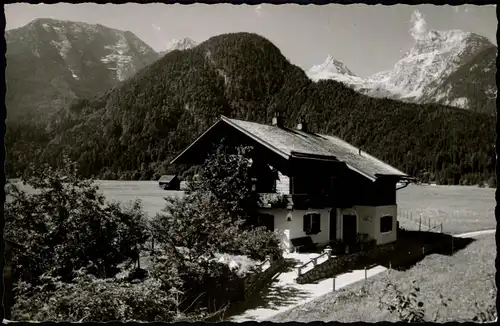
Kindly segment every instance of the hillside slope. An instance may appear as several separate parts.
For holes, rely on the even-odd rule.
[[[154,173],[162,170],[161,165],[173,157],[223,114],[231,117],[269,123],[274,113],[279,112],[285,117],[287,125],[294,125],[300,115],[306,117],[312,131],[335,134],[409,173],[418,176],[425,168],[444,182],[458,183],[468,172],[484,179],[492,173],[494,165],[492,147],[494,132],[494,120],[491,116],[435,105],[422,106],[384,99],[377,99],[362,95],[336,81],[311,82],[302,69],[290,64],[276,47],[265,38],[252,33],[236,33],[216,36],[191,49],[171,52],[98,99],[82,101],[59,114],[59,120],[52,131],[50,144],[43,149],[42,160],[56,163],[61,153],[67,153],[79,162],[83,174],[109,178],[118,177],[126,179],[151,178]]]
[[[6,58],[7,62],[6,73],[7,92],[6,103],[9,121],[14,120],[25,119],[29,116],[36,120],[45,118],[75,100],[105,91],[136,73],[140,69],[158,59],[158,54],[150,47],[130,32],[120,31],[99,25],[50,19],[37,19],[23,27],[6,31],[5,36],[7,45]]]
[[[439,103],[466,108],[473,108],[477,111],[489,113],[496,113],[496,98],[497,94],[496,75],[496,59],[498,50],[496,46],[492,46],[482,51],[476,55],[470,60],[451,73],[448,77],[430,86],[431,91],[421,99],[425,102],[436,101]]]

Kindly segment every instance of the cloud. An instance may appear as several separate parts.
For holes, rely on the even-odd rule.
[[[262,16],[262,4],[258,4],[260,5],[256,6],[255,11],[258,16]]]
[[[411,35],[416,41],[420,40],[425,37],[428,31],[427,28],[427,24],[422,14],[417,10],[415,10],[412,14],[410,22],[411,22],[412,26],[409,31]]]
[[[152,27],[158,31],[161,31],[161,28],[158,26],[154,24],[151,24]]]

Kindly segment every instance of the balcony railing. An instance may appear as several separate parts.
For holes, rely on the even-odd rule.
[[[336,196],[328,194],[291,194],[269,193],[259,193],[259,198],[261,202],[261,207],[266,208],[308,208],[338,207],[348,207],[353,204],[343,196]]]

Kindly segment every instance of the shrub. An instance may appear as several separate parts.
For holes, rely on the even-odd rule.
[[[82,180],[77,177],[76,165],[65,158],[64,166],[57,170],[45,165],[37,170],[32,165],[22,179],[23,183],[32,187],[35,193],[29,193],[14,185],[8,187],[7,192],[11,199],[5,206],[5,232],[7,237],[14,239],[22,246],[24,250],[16,250],[13,256],[13,274],[15,279],[21,278],[31,282],[38,282],[38,278],[43,274],[62,277],[65,281],[71,279],[73,270],[88,266],[94,274],[101,277],[112,276],[117,270],[117,265],[128,259],[136,259],[141,246],[145,243],[148,237],[145,226],[145,214],[139,201],[135,202],[128,206],[123,206],[117,203],[105,204],[103,195],[98,192],[98,187],[90,180]]]
[[[111,279],[98,279],[91,275],[84,274],[77,277],[73,283],[62,282],[55,278],[46,278],[43,286],[32,286],[26,283],[21,283],[16,303],[13,309],[13,319],[28,321],[67,321],[71,322],[84,321],[94,321],[98,322],[139,320],[140,321],[174,321],[178,316],[176,299],[174,294],[161,288],[159,281],[153,278],[149,278],[142,282],[121,282]]]
[[[397,315],[399,321],[408,322],[426,322],[424,302],[419,297],[420,290],[415,281],[412,281],[409,291],[404,292],[399,289],[393,283],[387,283],[383,293],[379,299],[379,307],[382,309],[386,309],[391,313]],[[391,299],[386,300],[382,297],[389,295]],[[389,293],[392,289],[393,295],[389,294]]]

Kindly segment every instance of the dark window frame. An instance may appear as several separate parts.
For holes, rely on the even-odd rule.
[[[321,232],[321,214],[316,212],[311,212],[303,215],[303,232],[307,235],[312,235],[317,234]]]
[[[394,217],[390,215],[385,215],[380,218],[380,233],[384,234],[385,233],[389,233],[393,231],[393,221]],[[388,221],[390,221],[390,225],[389,223]]]

